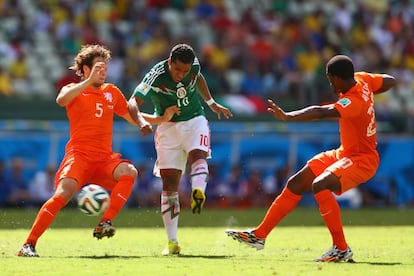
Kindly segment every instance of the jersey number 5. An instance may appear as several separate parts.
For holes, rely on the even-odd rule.
[[[103,113],[104,109],[103,111],[103,104],[101,103],[96,103],[96,111],[94,115],[99,118],[102,117]]]

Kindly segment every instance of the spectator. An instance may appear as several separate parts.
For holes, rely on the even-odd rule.
[[[277,196],[282,190],[291,173],[291,168],[288,163],[283,166],[275,168],[273,174],[269,175],[268,176],[264,178],[263,184],[263,188],[268,198],[269,196],[270,198],[271,202],[275,196]]]
[[[66,85],[72,83],[76,83],[80,82],[80,77],[76,75],[76,73],[71,70],[68,70],[68,72],[64,74],[61,78],[60,77],[56,83],[57,92],[58,90],[59,92],[61,88]]]
[[[45,170],[38,171],[30,182],[29,186],[29,190],[32,196],[32,200],[35,205],[40,205],[50,198],[54,194],[55,188],[54,189],[55,177],[56,167],[53,165],[48,165]]]
[[[9,199],[10,205],[16,207],[25,206],[29,206],[31,203],[32,197],[29,190],[27,178],[26,180],[23,174],[24,165],[23,159],[19,157],[15,157],[11,162],[10,175],[7,179],[9,185],[11,189],[11,193]]]
[[[240,86],[241,91],[240,91],[243,95],[250,96],[259,96],[263,93],[262,84],[262,80],[260,74],[259,69],[255,63],[251,61],[250,67],[249,65],[247,69],[243,74]]]
[[[220,199],[215,192],[220,182],[220,178],[218,174],[218,172],[219,168],[217,164],[209,164],[209,172],[208,185],[206,188],[206,195],[210,200],[206,202],[206,206],[211,206],[215,207],[219,204]]]
[[[266,197],[265,192],[262,181],[262,173],[257,169],[251,171],[247,179],[241,184],[239,196],[240,196],[240,200],[237,207],[242,208],[247,208],[263,206],[267,206],[268,202],[266,201]]]
[[[9,68],[11,76],[13,80],[13,89],[15,90],[16,94],[23,95],[29,95],[31,91],[29,83],[28,66],[26,62],[25,56],[24,53],[22,53],[18,55],[17,60],[13,61],[10,65],[10,68]]]
[[[159,197],[161,190],[162,185],[153,175],[151,170],[148,170],[147,164],[143,163],[136,166],[139,172],[134,188],[129,200],[128,205],[134,207],[138,206],[139,207],[153,207],[158,205],[159,201]]]
[[[5,172],[5,165],[4,161],[0,160],[0,207],[4,207],[8,205],[10,200],[11,190],[10,186],[7,180]]]
[[[4,69],[1,65],[0,68],[0,95],[5,96],[10,96],[13,94],[13,90],[11,78],[10,74],[6,71]]]
[[[235,164],[230,171],[228,176],[225,177],[225,180],[219,183],[216,188],[215,191],[216,196],[220,199],[218,203],[218,207],[233,207],[237,206],[240,200],[240,190],[242,185],[246,180],[244,174],[243,176],[242,168],[240,164]]]

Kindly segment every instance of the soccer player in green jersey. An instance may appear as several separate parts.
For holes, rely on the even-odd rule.
[[[161,212],[168,239],[168,247],[163,251],[163,255],[176,254],[181,253],[177,238],[178,220],[180,209],[178,190],[180,179],[185,170],[186,164],[190,166],[190,173],[192,189],[191,198],[191,208],[193,213],[199,214],[206,200],[205,191],[209,174],[208,165],[206,160],[210,155],[210,130],[199,95],[204,100],[211,110],[217,114],[220,120],[222,114],[225,118],[229,118],[233,115],[229,109],[215,102],[210,92],[205,79],[201,72],[201,67],[192,47],[186,44],[178,44],[172,48],[169,58],[158,63],[148,72],[136,88],[129,101],[131,115],[136,118],[139,114],[139,105],[149,99],[153,102],[155,118],[162,116],[168,107],[177,106],[177,111],[169,122],[158,122],[146,116],[145,118],[149,123],[158,125],[155,135],[155,145],[157,153],[157,158],[154,168],[154,174],[161,177],[163,185],[161,197]]]

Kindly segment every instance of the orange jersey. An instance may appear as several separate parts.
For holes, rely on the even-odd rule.
[[[112,84],[105,83],[99,89],[87,88],[81,93],[66,106],[67,114],[70,125],[70,139],[66,146],[66,151],[84,151],[100,153],[112,153],[112,147],[113,121],[114,113],[123,117],[128,111],[128,104],[125,97],[119,89]]]
[[[371,154],[378,155],[376,149],[377,145],[376,132],[376,123],[374,105],[373,95],[382,85],[383,80],[381,74],[372,74],[364,72],[357,72],[354,76],[357,84],[345,93],[341,93],[338,100],[334,105],[341,116],[339,120],[341,145],[340,152],[342,156],[350,156],[358,154]]]

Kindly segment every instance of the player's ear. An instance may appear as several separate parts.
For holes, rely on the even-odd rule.
[[[168,67],[170,71],[172,67],[172,62],[171,58],[168,58],[167,63],[168,61]]]
[[[84,64],[82,67],[82,72],[84,77],[87,78],[89,76],[91,69],[88,65]]]

